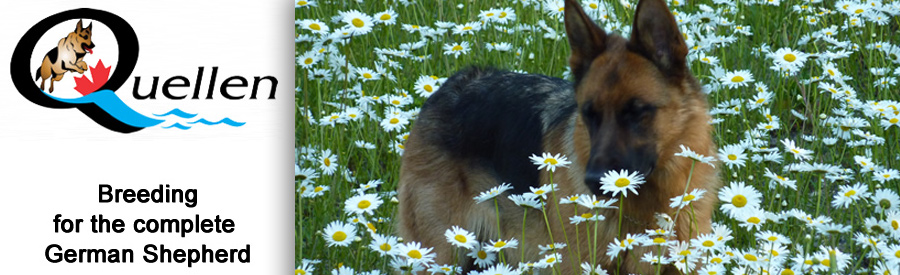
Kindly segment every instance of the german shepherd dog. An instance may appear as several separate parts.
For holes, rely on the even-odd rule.
[[[618,210],[605,210],[606,221],[599,222],[598,252],[589,253],[588,236],[594,234],[594,227],[570,224],[568,219],[576,210],[573,204],[558,204],[559,198],[580,194],[592,194],[609,199],[600,189],[600,179],[607,171],[624,169],[642,173],[646,179],[637,196],[626,197],[619,206],[623,208],[622,236],[656,228],[655,213],[676,214],[668,205],[670,199],[684,193],[692,165],[692,159],[676,156],[682,144],[703,155],[714,156],[715,150],[705,94],[686,66],[687,47],[672,14],[662,0],[643,0],[638,3],[630,39],[607,33],[594,23],[574,0],[566,0],[563,18],[572,53],[569,60],[575,83],[547,76],[472,68],[456,73],[425,102],[411,132],[402,161],[398,191],[399,207],[396,230],[405,241],[419,241],[425,247],[434,247],[436,264],[453,264],[457,258],[464,269],[473,269],[472,261],[461,251],[454,257],[454,249],[442,234],[453,225],[473,231],[481,241],[516,238],[522,242],[517,249],[505,250],[507,262],[515,265],[523,252],[527,262],[540,259],[538,245],[551,244],[551,237],[540,211],[531,209],[522,228],[524,210],[502,196],[499,200],[499,222],[493,203],[476,204],[472,197],[503,182],[514,184],[512,193],[523,193],[551,181],[548,172],[537,170],[527,157],[544,152],[565,154],[572,163],[568,168],[557,169],[552,176],[559,189],[553,200],[548,199],[547,218],[555,242],[568,241],[568,246],[560,251],[565,262],[557,266],[562,274],[576,274],[579,262],[593,262],[592,253],[604,269],[614,271],[618,263],[604,255],[605,248],[618,234]],[[675,239],[683,241],[710,231],[711,215],[716,202],[716,195],[708,195],[693,203],[693,214],[680,215],[674,223]],[[715,194],[720,184],[716,169],[709,165],[696,164],[689,187],[705,189],[709,194]],[[636,247],[635,251],[621,255],[620,274],[647,274],[656,272],[655,267],[636,259],[652,249]],[[662,266],[662,274],[679,274],[674,266]]]
[[[85,28],[82,27],[82,20],[79,20],[76,26],[75,31],[70,33],[59,41],[58,46],[50,50],[43,59],[40,67],[36,73],[35,80],[40,79],[41,83],[40,87],[43,91],[46,80],[50,78],[50,87],[49,92],[53,93],[54,87],[54,82],[60,81],[67,71],[71,71],[83,74],[88,69],[88,65],[82,59],[87,53],[91,53],[95,45],[91,40],[92,36],[92,23]]]

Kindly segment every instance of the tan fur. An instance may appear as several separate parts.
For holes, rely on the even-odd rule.
[[[570,245],[562,250],[563,262],[557,266],[561,274],[579,274],[581,262],[592,262],[588,239],[593,237],[595,223],[571,224],[568,218],[587,210],[574,204],[559,205],[559,200],[566,196],[592,193],[584,181],[592,143],[581,115],[576,111],[569,119],[544,132],[543,150],[553,154],[560,153],[568,157],[572,164],[553,173],[553,180],[560,189],[548,198],[547,218],[552,235],[548,234],[541,212],[533,210],[528,213],[524,239],[522,235],[522,208],[516,206],[502,194],[499,198],[500,226],[499,229],[493,203],[476,204],[472,197],[500,183],[475,163],[465,163],[451,157],[437,145],[438,139],[432,135],[440,125],[418,122],[412,129],[403,158],[398,191],[400,203],[397,217],[398,233],[406,241],[419,241],[425,247],[434,247],[437,264],[453,264],[454,249],[444,238],[443,233],[455,224],[473,232],[483,241],[514,238],[520,241],[519,248],[504,250],[507,262],[515,267],[519,261],[521,249],[525,249],[525,261],[539,260],[538,245],[566,242]],[[654,143],[658,157],[656,167],[638,191],[639,195],[629,194],[622,203],[623,213],[622,233],[642,233],[647,229],[657,228],[653,214],[662,213],[675,217],[677,212],[668,206],[670,199],[684,193],[692,163],[690,159],[675,156],[682,144],[703,155],[714,156],[717,150],[711,136],[707,102],[696,80],[687,73],[681,77],[665,76],[657,67],[672,64],[656,64],[626,48],[627,40],[616,35],[587,41],[604,46],[596,57],[589,57],[573,48],[572,67],[586,60],[590,62],[575,95],[579,107],[588,104],[620,106],[635,98],[659,107],[651,123],[656,137],[637,137],[635,143]],[[683,210],[675,224],[676,239],[683,241],[710,231],[711,216],[717,201],[716,194],[720,184],[716,170],[707,164],[697,163],[694,167],[688,191],[699,188],[707,190],[703,199],[693,203],[693,211]],[[596,259],[599,264],[611,272],[617,263],[605,255],[606,246],[617,237],[618,210],[604,210],[605,221],[599,222]],[[619,255],[623,260],[620,274],[653,274],[654,266],[639,262],[639,257],[650,250],[637,246],[632,255]],[[550,174],[543,170],[540,175],[542,184],[550,184]],[[471,261],[464,256],[468,251],[459,251],[460,263],[464,264]],[[678,274],[674,267],[665,266],[662,274]],[[615,76],[616,81],[609,81],[610,75]]]

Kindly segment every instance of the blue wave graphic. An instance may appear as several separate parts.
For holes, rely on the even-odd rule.
[[[243,122],[238,122],[234,121],[229,118],[226,117],[216,122],[211,122],[201,117],[198,121],[188,122],[188,124],[194,124],[199,123],[207,125],[225,124],[231,126],[235,127],[239,127],[247,123]]]
[[[160,117],[164,117],[170,115],[174,115],[182,118],[189,119],[194,117],[198,114],[191,114],[183,111],[177,108],[174,109],[169,111],[163,114],[154,114],[154,116]]]
[[[173,128],[181,129],[182,130],[186,130],[191,128],[190,126],[186,126],[182,125],[179,123],[175,123],[169,126],[163,126],[162,128],[166,129]]]
[[[134,127],[144,128],[154,126],[164,122],[164,120],[155,119],[142,115],[127,105],[111,90],[106,89],[97,91],[81,97],[69,99],[56,97],[45,92],[44,94],[58,101],[73,104],[88,104],[93,103],[102,109],[116,119],[124,123]]]

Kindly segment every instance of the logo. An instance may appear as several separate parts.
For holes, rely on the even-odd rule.
[[[10,71],[13,82],[20,94],[34,104],[53,109],[76,109],[100,125],[115,132],[130,133],[151,127],[186,130],[198,125],[216,125],[239,127],[245,124],[227,117],[209,120],[193,113],[174,108],[151,114],[142,114],[125,103],[120,96],[128,92],[117,93],[131,75],[137,63],[140,50],[137,36],[131,25],[124,19],[107,11],[84,8],[57,13],[42,20],[33,26],[22,36],[13,53],[10,64]],[[209,92],[201,95],[200,90],[204,68],[200,66],[198,72],[193,93],[181,94],[171,92],[170,88],[190,86],[190,81],[185,76],[175,76],[163,81],[160,98],[172,100],[189,99],[214,100],[213,91],[218,67],[212,67]],[[250,95],[236,93],[234,87],[248,87],[248,79],[240,76],[231,76],[221,83],[219,100],[256,99],[259,87],[268,85],[271,89],[267,99],[274,99],[277,81],[273,76],[254,77]],[[132,96],[136,100],[157,100],[158,76],[153,76],[151,92],[139,92],[140,76],[135,76]]]

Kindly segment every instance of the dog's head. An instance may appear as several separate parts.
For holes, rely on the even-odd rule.
[[[570,65],[576,82],[575,86],[578,116],[576,131],[582,131],[581,143],[589,143],[590,151],[580,154],[585,163],[586,184],[597,191],[600,178],[609,171],[622,169],[639,172],[649,177],[661,160],[672,155],[668,148],[676,147],[686,132],[703,129],[684,129],[684,125],[692,118],[690,109],[699,108],[705,114],[705,96],[700,92],[699,85],[686,66],[687,47],[674,19],[663,0],[641,0],[637,7],[630,40],[614,34],[608,34],[590,19],[575,0],[567,0],[565,4],[565,25],[571,48]],[[582,144],[580,148],[589,147]]]
[[[95,46],[91,39],[92,35],[92,23],[86,27],[82,27],[82,20],[79,20],[73,33],[75,36],[75,40],[74,45],[76,45],[75,52],[78,53],[83,53],[88,52],[92,53],[92,50]]]

